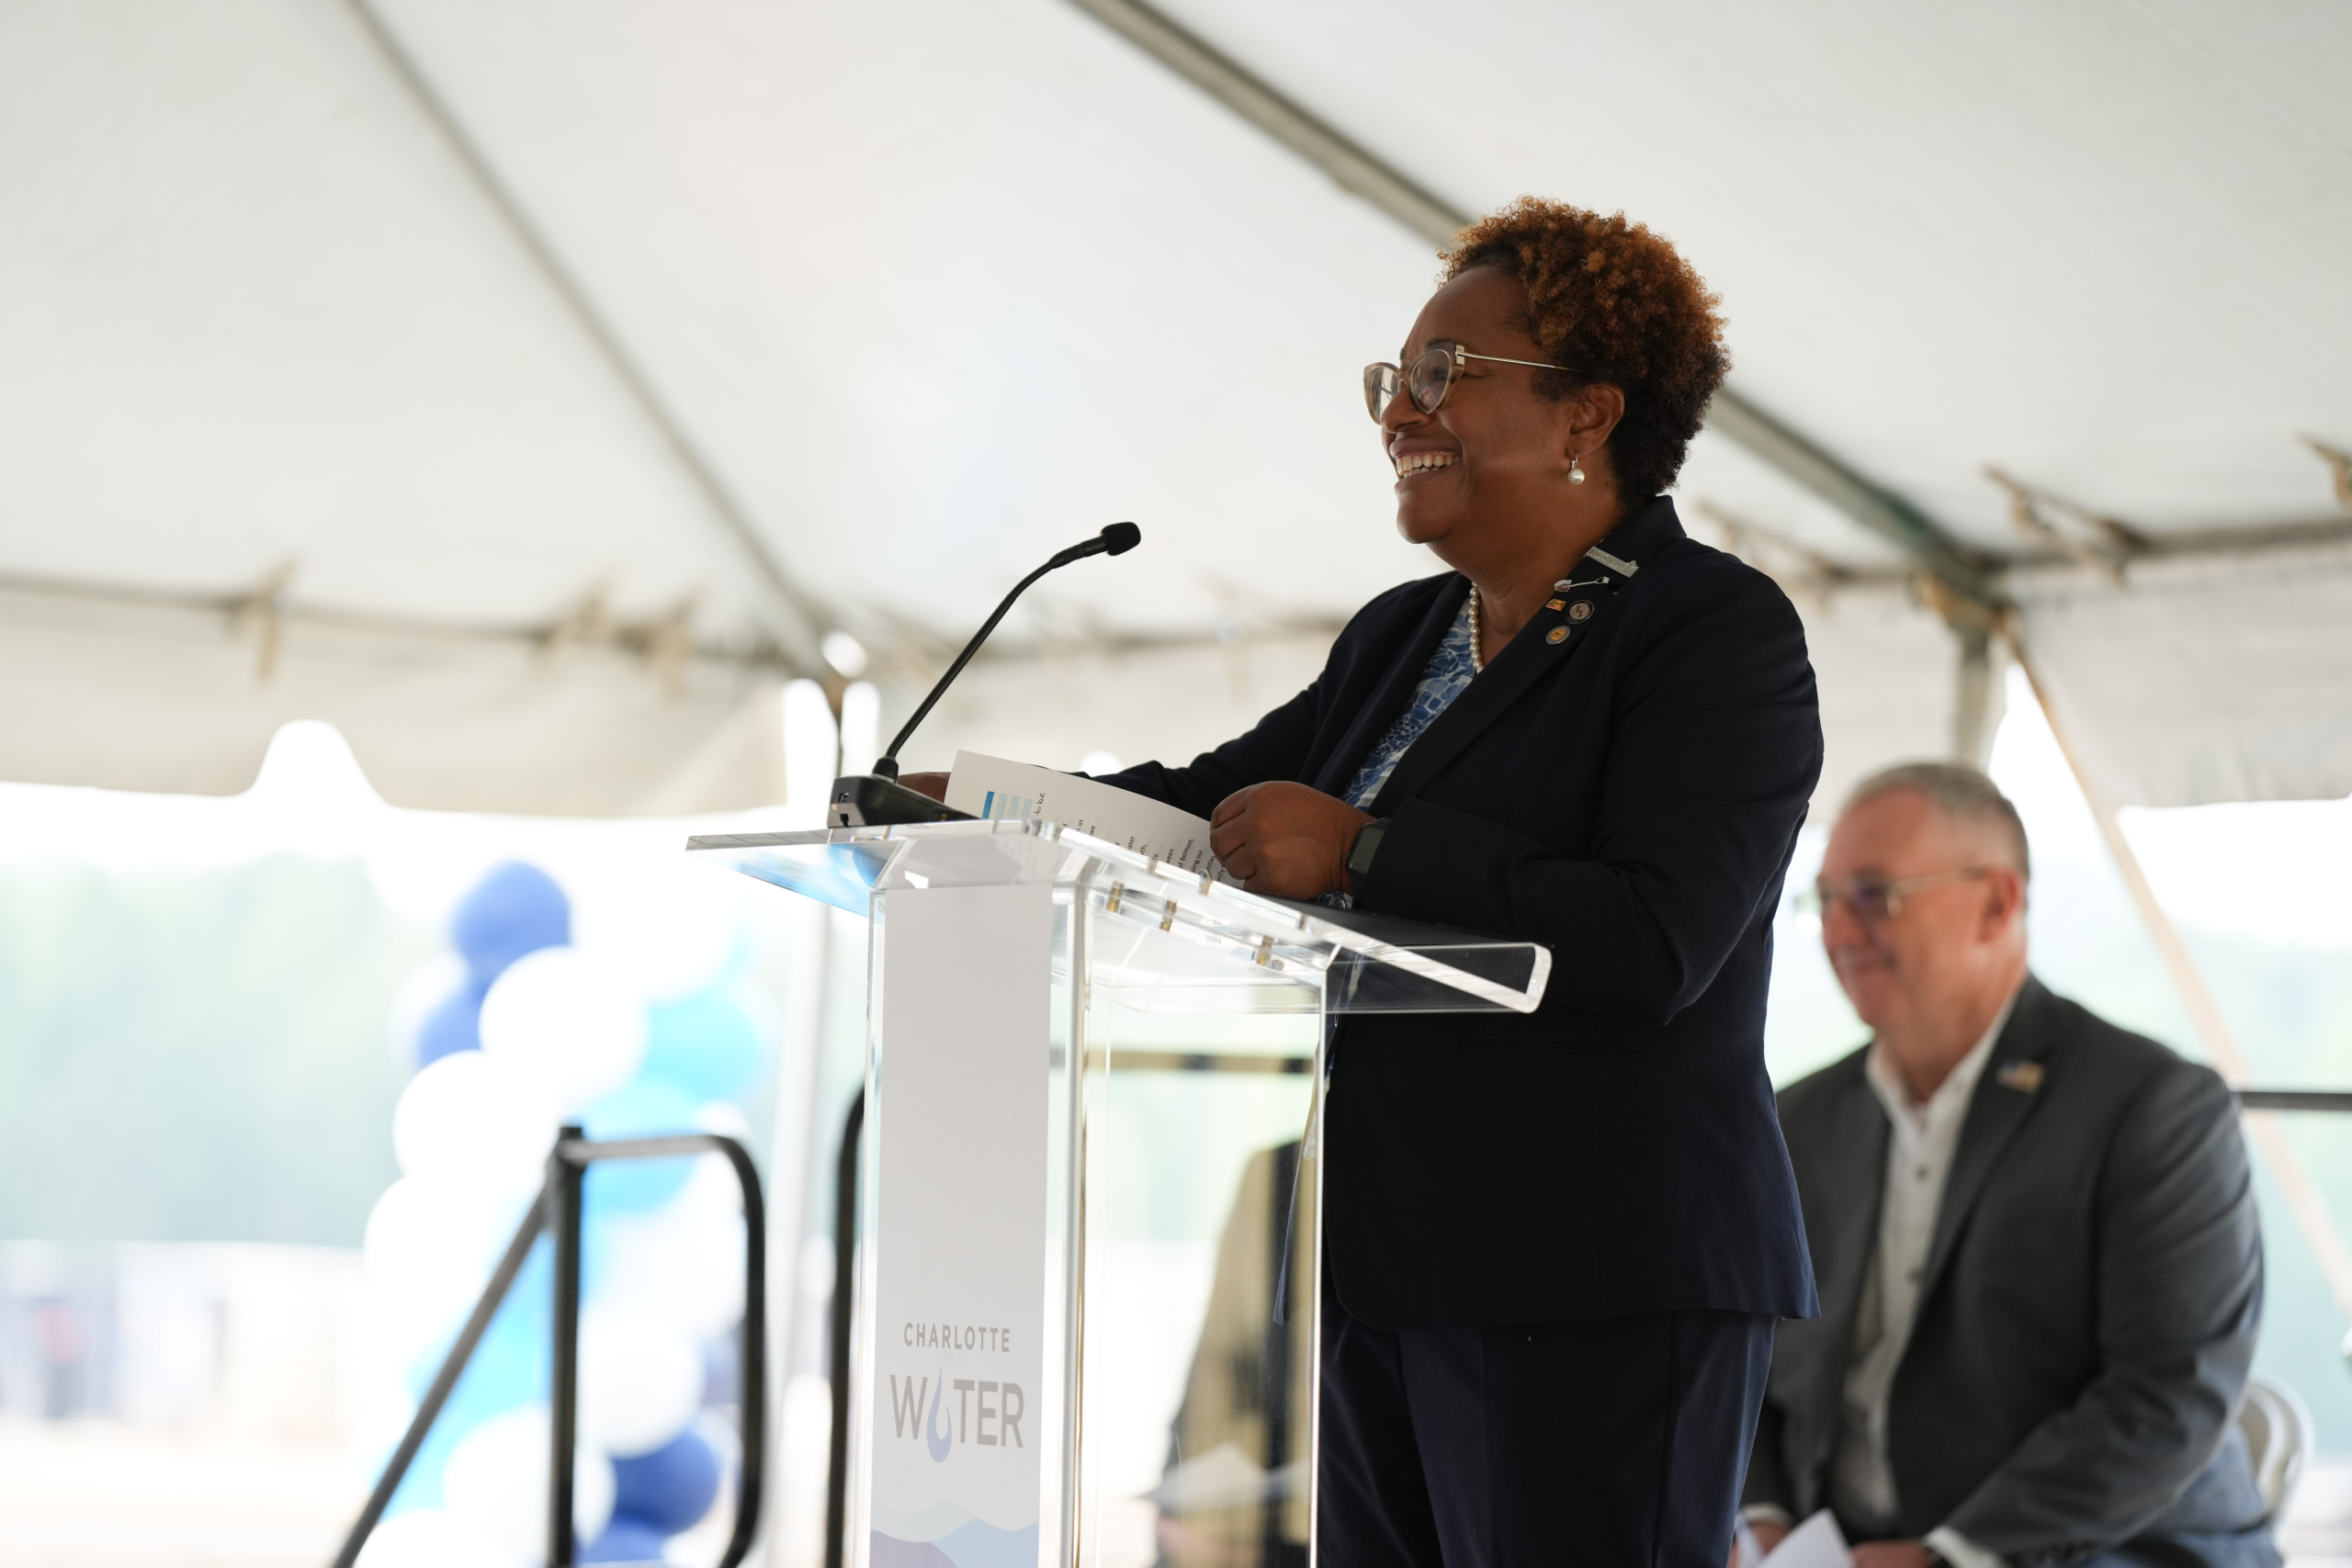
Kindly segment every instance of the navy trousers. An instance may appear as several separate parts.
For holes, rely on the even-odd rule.
[[[1325,1300],[1317,1555],[1327,1568],[1516,1568],[1570,1563],[1606,1568],[1724,1568],[1770,1359],[1772,1318],[1699,1310],[1514,1327],[1375,1330],[1351,1317],[1327,1286]]]

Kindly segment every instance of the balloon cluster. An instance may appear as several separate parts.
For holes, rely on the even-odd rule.
[[[728,904],[698,885],[645,886],[578,907],[545,871],[513,862],[492,870],[460,902],[452,922],[453,949],[418,972],[396,1009],[395,1037],[415,1069],[394,1111],[393,1145],[402,1176],[379,1198],[367,1226],[366,1257],[381,1345],[400,1369],[413,1413],[541,1184],[548,1149],[562,1122],[579,1121],[594,1139],[743,1129],[740,1101],[769,1058],[763,1001],[741,978],[745,942]],[[582,1562],[662,1561],[667,1542],[709,1513],[733,1457],[728,1427],[706,1416],[707,1394],[733,1399],[733,1336],[743,1313],[743,1217],[732,1171],[717,1156],[594,1164],[585,1177],[575,1517]],[[361,1560],[366,1568],[522,1568],[545,1553],[552,1258],[543,1236],[479,1347]],[[397,1432],[378,1434],[373,1461],[387,1458]]]

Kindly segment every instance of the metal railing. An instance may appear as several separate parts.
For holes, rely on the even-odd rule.
[[[353,1568],[542,1233],[552,1231],[555,1260],[547,1568],[571,1568],[576,1561],[573,1466],[578,1405],[578,1341],[584,1179],[587,1166],[600,1160],[654,1158],[716,1153],[728,1159],[741,1190],[745,1234],[746,1288],[738,1373],[741,1454],[734,1529],[719,1568],[737,1568],[750,1551],[758,1524],[765,1459],[765,1217],[759,1179],[747,1151],[731,1137],[705,1134],[591,1143],[578,1125],[565,1125],[550,1151],[543,1188],[517,1230],[334,1562],[334,1568]]]

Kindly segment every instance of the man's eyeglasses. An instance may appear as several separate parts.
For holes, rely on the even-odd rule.
[[[1905,899],[1919,893],[1985,876],[1992,868],[1981,865],[1894,881],[1862,874],[1818,882],[1814,889],[1798,894],[1792,902],[1801,912],[1818,914],[1838,904],[1863,924],[1874,926],[1898,917]]]
[[[1363,374],[1364,395],[1371,417],[1379,422],[1400,390],[1406,392],[1415,408],[1425,414],[1436,412],[1468,361],[1478,360],[1531,367],[1542,369],[1559,369],[1556,365],[1473,354],[1455,344],[1441,340],[1413,357],[1403,369],[1391,363],[1377,363],[1366,366]]]

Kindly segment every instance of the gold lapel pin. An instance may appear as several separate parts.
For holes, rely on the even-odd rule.
[[[2029,1094],[2036,1092],[2043,1081],[2044,1070],[2041,1063],[2028,1060],[2007,1063],[1997,1068],[1995,1080],[2003,1087]]]
[[[1552,629],[1546,636],[1547,643],[1557,644],[1565,640],[1569,636],[1569,628],[1566,626],[1558,626]]]

